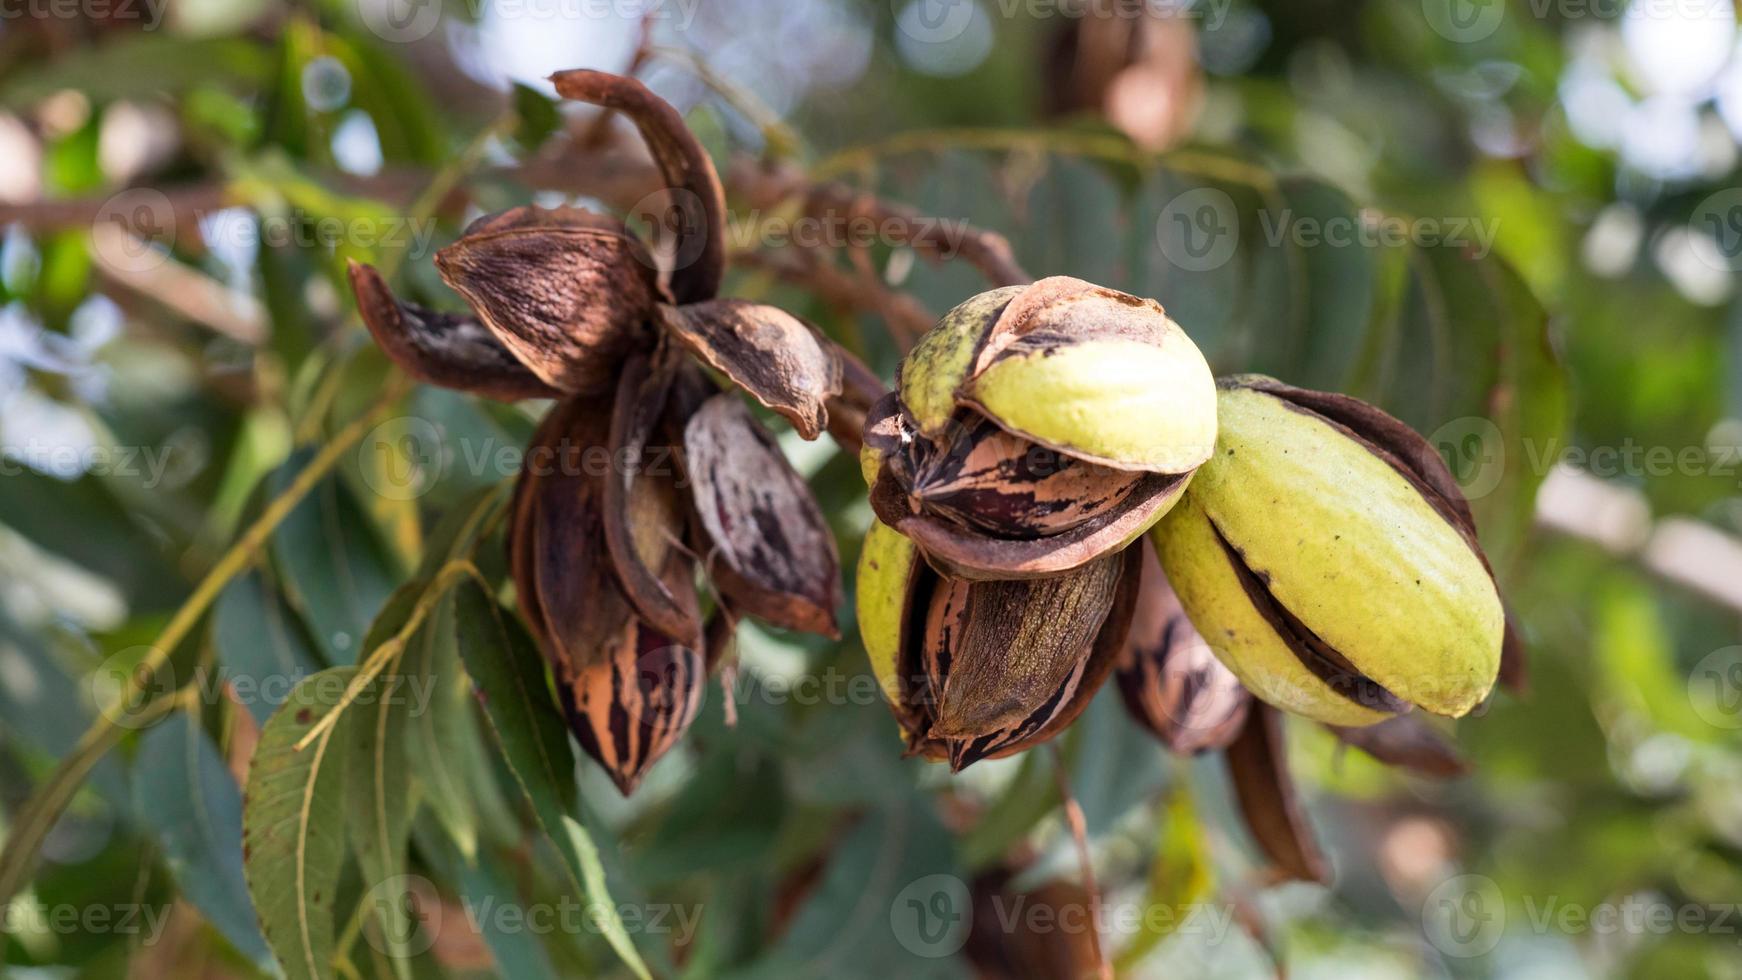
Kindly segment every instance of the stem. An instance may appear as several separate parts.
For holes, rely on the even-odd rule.
[[[370,409],[335,435],[222,557],[173,616],[137,669],[129,673],[117,703],[126,705],[165,664],[231,579],[244,570],[264,543],[310,491],[320,482],[409,388],[409,380],[397,375]],[[21,808],[23,818],[8,836],[0,856],[0,906],[9,901],[26,882],[40,846],[97,762],[132,729],[146,727],[186,701],[186,685],[173,694],[153,700],[132,714],[116,717],[106,712],[93,723],[73,750]]]
[[[191,682],[173,694],[159,698],[120,718],[103,717],[86,732],[50,778],[21,807],[18,821],[7,836],[4,852],[0,854],[0,905],[7,904],[25,884],[32,869],[37,851],[96,764],[132,730],[147,727],[186,703],[185,692],[195,688]],[[6,931],[10,917],[0,915],[0,936]]]
[[[514,113],[510,111],[500,116],[476,135],[457,156],[437,171],[423,190],[407,209],[407,218],[413,227],[430,219],[453,190],[477,165],[490,141],[511,131],[518,120]],[[395,250],[383,256],[379,268],[384,279],[391,280],[409,248]]]
[[[489,585],[471,562],[463,559],[455,559],[444,566],[424,589],[407,620],[394,635],[382,643],[366,657],[361,668],[353,677],[338,701],[294,746],[298,753],[332,730],[343,713],[384,670],[398,661],[406,644],[421,626],[445,593],[456,581],[470,577],[489,592]]]
[[[758,128],[762,135],[770,155],[779,158],[789,158],[803,147],[803,141],[796,132],[786,125],[772,109],[752,92],[725,79],[692,51],[683,48],[649,44],[644,47],[646,54],[679,62],[709,88]]]
[[[1071,789],[1064,756],[1056,741],[1048,743],[1053,756],[1053,770],[1059,794],[1078,854],[1082,882],[1091,912],[1090,938],[1093,942],[1102,980],[1113,980],[1114,972],[1100,933],[1101,896],[1095,877],[1087,834],[1084,814]]]

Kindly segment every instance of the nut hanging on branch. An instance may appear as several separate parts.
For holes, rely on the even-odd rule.
[[[665,179],[678,217],[664,277],[647,247],[619,220],[574,208],[521,207],[480,219],[435,257],[438,271],[469,304],[470,314],[438,314],[395,298],[375,269],[353,263],[350,275],[366,325],[388,355],[419,379],[498,399],[556,398],[527,452],[514,498],[508,546],[521,612],[553,669],[569,720],[582,744],[627,795],[695,718],[708,669],[720,664],[739,610],[778,626],[835,636],[839,562],[827,523],[807,487],[736,393],[722,392],[705,370],[715,370],[812,439],[830,425],[829,404],[842,402],[842,352],[809,324],[771,305],[716,298],[724,265],[724,201],[713,165],[675,111],[630,78],[579,70],[554,77],[560,92],[622,111],[635,121]],[[705,627],[697,591],[697,567],[710,576],[719,606]]]

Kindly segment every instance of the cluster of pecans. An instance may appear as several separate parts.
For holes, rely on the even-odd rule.
[[[581,70],[553,76],[560,94],[621,111],[638,125],[682,212],[677,264],[665,272],[623,223],[575,208],[520,208],[481,219],[435,258],[440,274],[472,307],[469,315],[440,314],[397,300],[372,268],[350,271],[366,325],[393,359],[417,378],[499,399],[554,398],[534,442],[546,455],[599,447],[628,464],[589,474],[527,468],[516,487],[508,543],[521,614],[549,660],[576,737],[627,794],[696,716],[707,675],[722,664],[741,614],[792,629],[834,636],[839,574],[834,538],[807,488],[731,383],[811,440],[826,429],[859,451],[874,516],[857,575],[857,617],[866,652],[911,754],[961,767],[1022,751],[1060,733],[1114,675],[1131,714],[1175,752],[1227,750],[1243,806],[1276,865],[1302,878],[1322,875],[1322,862],[1302,834],[1283,769],[1277,708],[1319,721],[1379,758],[1443,775],[1462,764],[1413,709],[1459,717],[1481,702],[1516,650],[1466,502],[1436,452],[1405,425],[1362,401],[1249,376],[1217,380],[1187,334],[1155,302],[1062,276],[981,293],[945,315],[902,361],[895,390],[884,395],[865,369],[808,324],[772,306],[717,298],[724,267],[724,196],[713,166],[673,109],[631,79]],[[656,445],[672,446],[680,473],[634,464]]]
[[[687,263],[663,278],[647,247],[620,221],[579,209],[523,207],[479,219],[435,258],[439,273],[472,307],[469,315],[439,314],[396,299],[373,268],[353,264],[349,273],[365,322],[381,347],[404,369],[421,380],[504,400],[555,399],[533,438],[514,496],[507,539],[521,616],[552,666],[560,699],[580,743],[627,795],[696,718],[707,676],[727,658],[737,618],[747,614],[780,627],[838,636],[839,568],[833,535],[804,482],[742,399],[713,380],[716,372],[812,440],[829,424],[828,402],[843,391],[844,354],[809,325],[773,306],[716,297],[723,272],[723,192],[715,169],[673,109],[631,78],[575,70],[553,77],[562,95],[620,110],[637,124],[671,188]],[[600,448],[613,465],[603,470],[533,464]],[[678,469],[652,464],[657,447],[669,447]]]

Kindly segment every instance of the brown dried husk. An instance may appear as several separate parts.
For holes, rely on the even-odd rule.
[[[910,753],[934,760],[948,760],[957,771],[981,759],[1007,757],[1049,740],[1069,726],[1082,713],[1113,670],[1131,624],[1139,586],[1140,554],[1132,548],[1106,559],[1117,566],[1115,593],[1086,654],[1060,686],[1055,703],[1044,703],[1013,730],[996,732],[971,740],[950,740],[931,735],[936,706],[925,662],[925,623],[932,596],[945,580],[923,563],[916,563],[909,585],[898,674],[902,700],[891,709],[903,725]]]
[[[1160,567],[1151,544],[1146,541],[1136,546],[1144,552],[1142,593],[1115,678],[1129,714],[1176,754],[1187,755],[1224,748],[1240,733],[1253,699],[1236,676],[1223,665],[1191,624]]]
[[[633,617],[615,636],[603,662],[559,677],[558,689],[570,724],[584,750],[605,769],[624,796],[632,793],[651,766],[679,741],[699,711],[708,674],[707,656],[695,647],[679,643]],[[686,596],[693,610],[696,600],[691,578],[694,571],[688,559],[674,553],[666,569],[667,586],[677,595]]]
[[[931,736],[951,740],[971,740],[1020,728],[1050,703],[1055,709],[1071,677],[1079,671],[1114,600],[1121,564],[1114,555],[1091,563],[1075,574],[1034,581],[973,582],[942,578],[930,596],[925,621],[922,661],[932,699]]]
[[[735,393],[723,392],[704,398],[682,422],[682,461],[703,542],[703,556],[711,577],[736,609],[778,626],[834,637],[839,635],[834,613],[839,601],[839,565],[833,534],[802,477],[791,466],[771,436]]]
[[[1289,879],[1325,883],[1329,876],[1329,865],[1314,836],[1288,768],[1283,733],[1283,715],[1276,709],[1260,703],[1250,712],[1240,734],[1225,753],[1239,808],[1256,843],[1272,864],[1272,877],[1280,881]]]
[[[529,371],[551,387],[567,393],[594,394],[613,390],[623,358],[646,337],[646,324],[660,298],[655,265],[642,244],[616,219],[575,209],[547,212],[534,208],[521,208],[474,223],[473,229],[434,256],[440,276],[465,299],[497,340]]]
[[[836,348],[811,325],[777,307],[734,299],[723,299],[660,309],[660,324],[694,356],[725,375],[764,406],[788,419],[804,439],[815,439],[828,424],[827,401],[843,391],[843,363]]]
[[[388,358],[417,380],[502,401],[560,397],[561,393],[526,368],[474,314],[441,313],[398,300],[374,267],[352,261],[348,263],[348,274],[363,322]]]
[[[1098,466],[1046,448],[1009,432],[975,411],[958,412],[957,425],[938,442],[920,435],[909,443],[907,471],[912,473],[909,495],[912,509],[949,520],[966,529],[1012,539],[1048,537],[1076,528],[1118,508],[1150,474]]]

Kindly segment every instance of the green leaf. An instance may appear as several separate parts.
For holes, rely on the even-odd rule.
[[[482,734],[472,722],[470,690],[460,669],[453,634],[453,600],[445,598],[431,614],[429,623],[409,644],[403,669],[411,684],[430,692],[428,708],[409,719],[411,732],[405,746],[410,772],[447,835],[469,859],[477,852],[477,823],[465,774],[457,764],[467,757],[461,746],[466,741],[476,741]]]
[[[166,547],[118,497],[113,488],[96,475],[87,474],[73,481],[62,480],[23,466],[11,466],[0,486],[0,522],[40,547],[110,581],[125,593],[130,605],[145,609],[173,606],[185,594],[187,585],[168,556]]]
[[[1167,780],[1166,756],[1158,750],[1154,737],[1130,719],[1118,694],[1108,686],[1073,726],[1068,761],[1073,795],[1082,808],[1088,833],[1092,839],[1110,831],[1126,814],[1145,801],[1151,799]]]
[[[29,106],[63,90],[77,90],[93,102],[134,99],[154,93],[174,93],[199,85],[213,84],[240,91],[256,91],[273,69],[269,49],[248,38],[194,39],[157,31],[139,32],[118,32],[110,43],[65,51],[12,74],[0,89],[0,104],[10,108]]]
[[[601,930],[606,940],[625,962],[644,980],[651,976],[636,950],[615,904],[611,900],[606,878],[606,870],[591,836],[585,827],[572,816],[565,814],[561,818],[564,841],[555,841],[567,859],[571,853],[578,864],[585,892],[591,900],[590,916]]]
[[[54,758],[65,758],[74,753],[93,719],[85,699],[89,689],[74,678],[42,639],[13,620],[0,607],[0,679],[0,732],[15,745],[28,746]],[[110,801],[121,803],[128,799],[127,784],[124,772],[114,758],[96,761],[92,774],[92,785]]]
[[[965,943],[972,919],[968,888],[950,861],[950,835],[937,821],[930,800],[916,796],[893,801],[890,807],[866,814],[827,859],[827,867],[780,940],[739,977],[826,977],[839,976],[920,978],[967,976],[966,962],[952,955]]]
[[[1303,315],[1300,331],[1274,345],[1288,357],[1283,366],[1257,364],[1254,369],[1270,371],[1294,384],[1321,389],[1337,389],[1347,381],[1367,335],[1382,285],[1383,245],[1369,243],[1355,235],[1362,220],[1361,210],[1343,191],[1316,179],[1296,177],[1281,180],[1278,190],[1283,208],[1280,213],[1266,212],[1263,222],[1268,246],[1285,251],[1298,279],[1293,300]]]
[[[348,748],[333,741],[342,725],[328,731],[299,753],[294,745],[331,710],[354,675],[354,667],[334,667],[301,681],[264,727],[251,764],[243,806],[243,856],[246,879],[267,940],[289,980],[310,980],[333,977],[335,902],[346,853],[344,766]]]
[[[1551,339],[1547,314],[1514,270],[1497,256],[1472,256],[1461,248],[1449,245],[1415,249],[1411,290],[1399,339],[1396,366],[1382,404],[1425,434],[1441,449],[1472,502],[1484,543],[1497,567],[1504,567],[1533,524],[1535,494],[1549,467],[1541,457],[1563,442],[1569,410],[1567,379]]]
[[[1164,938],[1174,932],[1211,893],[1213,885],[1213,871],[1203,830],[1193,806],[1190,794],[1183,786],[1173,792],[1160,814],[1156,852],[1151,862],[1137,935],[1117,957],[1117,966],[1122,972],[1133,967]]]
[[[981,869],[998,861],[1054,809],[1058,801],[1050,754],[1042,750],[1024,753],[1020,768],[1011,782],[959,841],[960,860],[968,868]]]
[[[561,125],[562,117],[555,102],[542,93],[523,84],[514,83],[512,99],[518,122],[515,132],[515,140],[528,152],[537,150]]]
[[[378,39],[361,32],[329,33],[322,38],[325,48],[341,59],[353,77],[353,103],[369,114],[376,128],[385,161],[439,165],[447,149],[432,89],[407,63],[394,56],[397,45],[381,43]]]
[[[347,821],[366,890],[393,889],[404,870],[405,852],[413,812],[410,769],[407,763],[407,729],[417,713],[422,692],[410,684],[406,674],[390,665],[365,687],[347,710],[338,739],[351,754],[346,766],[346,794]],[[363,650],[372,651],[395,636],[404,627],[430,583],[418,578],[396,591],[370,629]],[[408,938],[414,934],[404,901],[387,900],[370,903],[383,919],[378,923],[397,976],[410,977]]]
[[[216,601],[213,619],[213,641],[219,661],[235,694],[258,724],[265,724],[295,682],[319,670],[319,661],[294,613],[275,590],[269,587],[265,571],[257,570],[234,579]]]
[[[494,600],[476,583],[467,581],[455,591],[459,652],[483,703],[498,742],[525,795],[542,830],[560,852],[575,888],[586,895],[604,936],[625,963],[643,980],[649,980],[649,971],[630,939],[606,888],[598,856],[586,831],[572,816],[576,803],[574,761],[566,724],[552,702],[542,659],[522,630],[506,622]]]
[[[302,616],[328,664],[340,665],[354,662],[369,625],[392,590],[396,578],[383,549],[369,529],[369,523],[340,480],[328,479],[313,490],[292,512],[274,534],[271,547],[287,596]],[[299,452],[268,483],[272,494],[280,493],[307,463],[307,455]]]
[[[1023,226],[1013,237],[1013,242],[1026,269],[1036,276],[1068,275],[1115,287],[1125,279],[1127,256],[1124,246],[1132,219],[1123,195],[1103,165],[1066,157],[1049,157],[1046,169],[1027,195]]]
[[[1247,285],[1238,245],[1243,235],[1240,209],[1224,190],[1169,170],[1158,169],[1147,175],[1131,207],[1131,213],[1144,217],[1130,228],[1133,253],[1129,292],[1157,300],[1194,341],[1218,374],[1239,368],[1239,324],[1243,291]]]
[[[242,796],[224,758],[191,713],[181,712],[144,733],[132,764],[138,777],[133,780],[135,817],[160,848],[182,895],[241,953],[264,968],[274,962],[257,920],[243,873]]]
[[[455,846],[429,825],[421,824],[415,834],[419,850],[440,872],[443,879],[453,883],[464,906],[471,912],[524,906],[525,901],[502,858],[487,847],[471,858],[459,853]],[[529,930],[505,927],[504,916],[497,914],[477,915],[478,928],[491,953],[496,975],[521,980],[554,980],[558,975],[545,948]]]
[[[412,689],[428,696],[428,707],[410,717],[406,753],[413,779],[452,841],[469,860],[476,855],[480,821],[502,840],[517,840],[520,830],[507,804],[489,755],[470,682],[460,663],[456,642],[453,599],[445,595],[432,611],[428,622],[408,644],[402,671]],[[434,576],[449,561],[471,557],[507,499],[507,483],[499,483],[470,493],[438,522],[427,537],[420,575]]]

